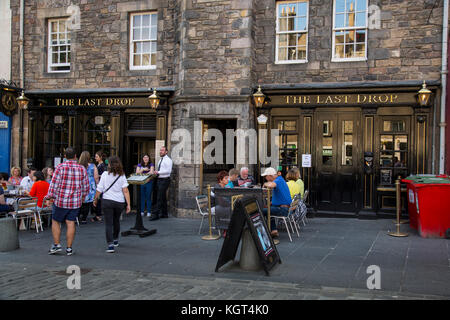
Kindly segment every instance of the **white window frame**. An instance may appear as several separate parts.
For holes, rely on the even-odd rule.
[[[48,60],[47,61],[47,73],[69,73],[71,70],[71,60],[67,63],[53,63],[52,59],[53,53],[52,48],[56,46],[61,46],[58,39],[58,45],[52,45],[52,31],[51,27],[53,22],[58,22],[58,34],[59,32],[59,21],[65,21],[66,29],[65,33],[66,35],[66,39],[68,39],[67,35],[71,36],[70,35],[70,31],[67,27],[68,18],[58,18],[54,19],[48,19],[48,41],[47,56]],[[69,51],[66,51],[66,54],[70,53],[72,59],[71,44],[66,43],[65,46],[69,47]],[[59,67],[69,67],[69,70],[52,70],[52,68],[57,68]]]
[[[129,35],[129,66],[130,70],[151,70],[156,69],[156,60],[155,65],[141,66],[134,66],[134,52],[133,50],[134,46],[134,42],[143,40],[133,40],[133,27],[134,17],[136,16],[151,15],[155,15],[156,19],[156,38],[154,39],[144,40],[146,41],[150,41],[150,45],[154,41],[156,46],[155,54],[157,57],[157,46],[158,24],[158,16],[156,11],[148,11],[144,12],[138,12],[130,14]],[[151,53],[150,55],[150,64],[151,62]]]
[[[350,62],[363,61],[367,61],[367,48],[369,41],[368,42],[369,36],[369,0],[366,0],[366,27],[353,27],[335,28],[336,18],[336,1],[338,0],[333,0],[333,27],[332,25],[333,33],[333,52],[331,58],[331,62]],[[364,57],[342,58],[335,58],[336,52],[336,32],[343,31],[350,31],[355,30],[353,31],[362,30],[363,28],[366,32],[364,49],[365,47]]]
[[[368,0],[366,0],[366,20],[365,18],[366,23],[365,27],[353,27],[335,28],[336,12],[336,1],[338,0],[333,0],[333,13],[332,36],[332,57],[331,62],[348,62],[367,61],[368,39],[369,28],[368,27],[368,4],[369,6]],[[363,28],[366,32],[365,41],[365,57],[339,58],[335,58],[336,49],[336,45],[335,41],[336,37],[336,32],[343,31],[350,31],[355,30],[353,31],[362,30]]]
[[[295,64],[308,63],[308,58],[309,36],[309,0],[294,0],[290,1],[276,1],[276,35],[275,58],[275,64]],[[306,15],[306,29],[302,31],[291,31],[279,32],[279,9],[280,5],[284,4],[295,3],[299,3],[303,2],[307,4]],[[279,36],[283,34],[289,34],[292,33],[302,33],[306,34],[306,58],[297,60],[278,60],[279,44]]]

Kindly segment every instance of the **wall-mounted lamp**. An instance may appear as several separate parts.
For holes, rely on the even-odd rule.
[[[424,79],[422,88],[418,93],[418,101],[420,105],[420,106],[424,107],[429,105],[430,100],[432,92],[426,87],[426,83]]]
[[[261,88],[259,85],[258,88],[257,92],[253,94],[253,97],[255,105],[257,108],[261,108],[263,106],[266,96],[262,93]]]
[[[153,109],[157,109],[159,105],[160,101],[160,99],[157,93],[156,89],[153,89],[153,94],[148,97],[149,103],[150,101],[150,105]]]

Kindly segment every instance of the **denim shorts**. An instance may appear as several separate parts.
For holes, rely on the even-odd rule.
[[[80,208],[72,209],[61,208],[54,205],[53,204],[52,213],[52,219],[60,223],[62,223],[66,220],[71,221],[76,221],[77,218],[79,214]]]

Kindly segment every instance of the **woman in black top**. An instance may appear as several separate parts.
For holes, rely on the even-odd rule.
[[[141,195],[141,215],[143,216],[145,212],[145,207],[147,204],[147,216],[149,217],[151,216],[152,198],[153,183],[153,179],[148,182],[147,184],[141,185],[140,189]],[[149,155],[145,154],[142,159],[141,163],[139,163],[136,169],[136,174],[154,174],[154,165],[155,164],[151,163]]]
[[[99,178],[101,176],[103,172],[107,170],[107,166],[104,162],[106,158],[106,154],[102,151],[98,151],[95,155],[95,160],[97,163],[97,169]],[[99,223],[102,219],[101,218],[102,214],[101,203],[101,199],[99,199],[95,208],[94,206],[95,217],[90,220],[93,222],[98,221]]]

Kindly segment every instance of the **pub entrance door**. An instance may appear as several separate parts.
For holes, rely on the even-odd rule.
[[[356,214],[358,209],[358,189],[359,169],[361,160],[360,133],[360,112],[342,112],[335,110],[338,112],[319,112],[317,115],[317,130],[316,167],[316,178],[317,210],[327,213],[346,214]]]

